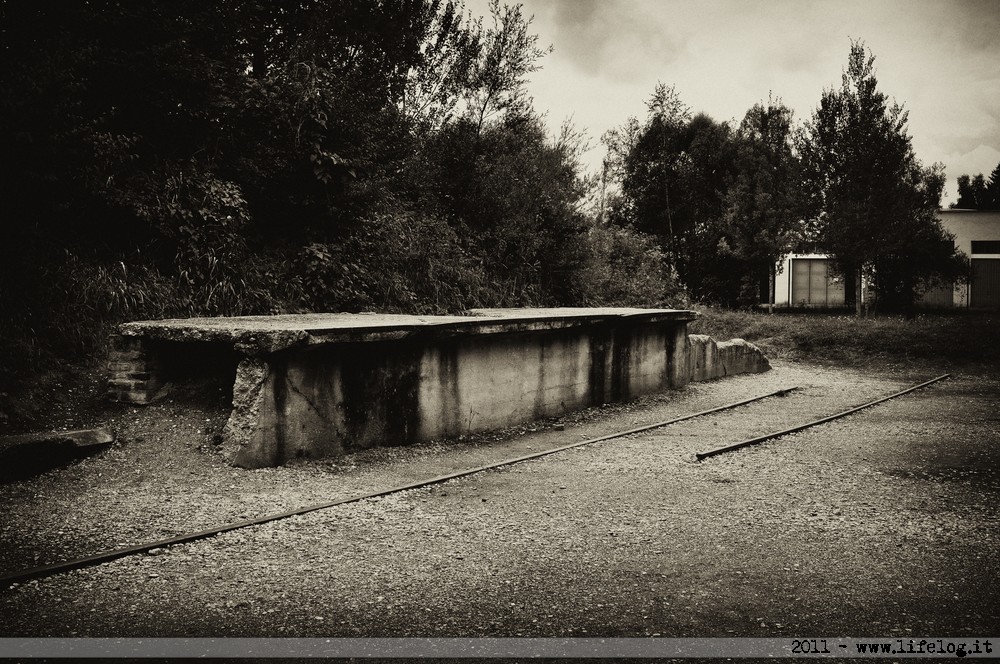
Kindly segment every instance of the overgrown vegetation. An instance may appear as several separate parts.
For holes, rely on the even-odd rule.
[[[604,225],[584,209],[588,186],[578,160],[585,142],[572,126],[551,137],[525,91],[526,76],[537,69],[549,48],[539,44],[519,6],[492,4],[489,18],[472,20],[455,1],[427,0],[268,3],[196,2],[41,4],[22,1],[3,3],[0,148],[3,158],[5,238],[0,247],[1,388],[57,357],[78,357],[95,350],[111,325],[122,320],[174,316],[260,314],[311,310],[445,313],[480,306],[642,304],[683,304],[684,292],[656,245],[633,231]]]
[[[261,3],[224,0],[62,3],[10,0],[2,4],[0,96],[0,214],[6,222],[0,251],[0,393],[33,372],[98,351],[112,325],[129,319],[315,311],[457,312],[482,306],[685,306],[693,300],[750,308],[768,299],[767,278],[776,260],[799,244],[834,237],[881,238],[878,255],[859,258],[876,267],[879,293],[906,305],[942,261],[942,236],[932,214],[941,192],[938,174],[919,169],[904,131],[905,119],[874,90],[870,57],[855,43],[849,63],[850,82],[868,92],[870,127],[882,128],[901,164],[853,172],[842,158],[845,139],[869,148],[863,136],[835,137],[850,106],[849,87],[826,94],[808,131],[795,133],[791,111],[776,98],[752,107],[738,127],[690,110],[671,86],[656,86],[643,121],[632,119],[603,137],[608,153],[602,177],[587,175],[580,162],[588,144],[580,131],[567,125],[553,137],[526,92],[526,78],[540,67],[550,48],[539,42],[521,8],[493,1],[486,19],[472,19],[457,0],[305,0]],[[802,151],[847,184],[830,209],[807,205],[830,193],[804,189]],[[872,199],[892,214],[877,218],[844,213]]]
[[[945,367],[951,366],[966,370],[995,373],[1000,363],[1000,349],[994,341],[1000,329],[1000,318],[988,314],[920,315],[910,318],[900,315],[885,315],[862,317],[824,313],[784,313],[773,315],[756,312],[720,309],[713,307],[697,307],[701,317],[689,327],[693,333],[707,334],[719,339],[742,338],[757,344],[771,357],[794,360],[828,362],[881,370],[907,370],[924,366]]]

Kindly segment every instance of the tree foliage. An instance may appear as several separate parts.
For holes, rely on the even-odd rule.
[[[582,207],[587,187],[572,132],[549,137],[524,87],[549,49],[540,45],[520,7],[492,2],[490,18],[475,21],[453,0],[299,0],[271,2],[225,0],[61,3],[8,0],[3,6],[0,46],[6,64],[0,71],[0,166],[6,187],[0,210],[7,223],[0,249],[0,324],[4,339],[0,366],[15,369],[48,352],[80,352],[101,337],[100,327],[126,318],[357,309],[450,313],[481,305],[613,303],[619,296],[634,304],[640,292],[663,303],[671,291],[669,271],[650,269],[662,258],[636,237],[607,230]],[[615,283],[634,268],[651,281],[645,289]]]
[[[551,47],[543,48],[538,45],[538,37],[530,32],[530,19],[525,19],[519,5],[501,5],[499,0],[490,0],[491,27],[482,32],[482,48],[481,57],[475,60],[471,69],[468,88],[465,92],[466,113],[475,124],[477,133],[482,131],[487,121],[504,114],[524,115],[530,112],[532,102],[525,92],[526,76],[539,68],[539,60],[551,51]]]
[[[676,274],[695,297],[732,302],[740,276],[727,270],[718,248],[722,232],[720,223],[725,207],[725,195],[736,168],[736,138],[728,124],[717,122],[705,114],[692,115],[674,88],[661,83],[656,86],[647,104],[647,117],[643,123],[632,117],[622,127],[605,133],[603,139],[609,151],[604,170],[604,182],[612,184],[613,192],[604,198],[608,209],[605,216],[613,222],[656,237]]]
[[[988,182],[982,173],[978,174],[971,178],[966,174],[959,176],[957,180],[958,190],[958,201],[950,206],[953,208],[983,210],[1000,210],[1000,163],[991,174]]]
[[[1000,164],[999,162],[992,172],[987,186],[988,202],[992,209],[1000,209]]]
[[[853,281],[855,293],[860,293],[862,271],[867,271],[873,278],[879,301],[890,306],[910,306],[919,290],[929,287],[936,280],[960,278],[965,268],[936,217],[943,183],[938,166],[924,170],[915,156],[906,129],[907,115],[904,109],[878,90],[873,58],[859,41],[853,43],[840,88],[825,91],[815,112],[797,140],[803,164],[803,180],[816,239],[834,256],[841,271]],[[860,312],[860,298],[853,296]]]
[[[801,238],[801,201],[799,182],[800,172],[799,161],[793,150],[792,112],[778,100],[771,98],[766,104],[758,103],[748,110],[737,131],[738,145],[736,175],[726,195],[726,207],[722,222],[724,233],[721,241],[723,252],[741,265],[740,300],[746,304],[755,304],[762,301],[773,302],[773,292],[758,290],[761,283],[773,284],[776,263],[791,251]]]

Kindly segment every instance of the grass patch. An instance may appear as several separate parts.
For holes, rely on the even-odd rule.
[[[1000,345],[995,340],[1000,332],[1000,317],[997,313],[921,314],[910,320],[902,316],[876,315],[861,318],[845,314],[813,313],[765,313],[723,310],[711,307],[694,307],[702,316],[690,326],[691,333],[706,334],[719,340],[742,338],[759,346],[772,358],[812,361],[885,369],[936,367],[961,369],[977,373],[994,373],[1000,365]]]

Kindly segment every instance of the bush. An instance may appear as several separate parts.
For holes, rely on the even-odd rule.
[[[669,265],[663,252],[652,237],[628,228],[611,225],[595,225],[589,233],[590,259],[577,278],[586,286],[580,304],[586,306],[620,306],[682,308],[688,305],[687,295],[674,269]]]
[[[363,220],[345,240],[339,243],[312,243],[302,249],[294,269],[295,278],[300,285],[304,306],[315,311],[352,311],[375,310],[386,312],[439,314],[460,312],[464,309],[496,303],[481,264],[462,244],[458,236],[446,222],[432,216],[404,213],[379,215]]]
[[[239,264],[222,267],[217,256],[205,260],[204,281],[194,282],[187,274],[161,272],[147,257],[136,253],[113,260],[79,256],[64,250],[59,257],[44,261],[35,269],[33,290],[18,297],[8,292],[0,300],[0,387],[10,387],[26,375],[68,360],[75,361],[94,355],[101,357],[114,327],[125,321],[206,315],[234,315],[256,313],[274,313],[295,307],[294,294],[276,257],[243,254]]]
[[[262,261],[252,254],[248,246],[247,229],[250,217],[241,189],[237,184],[220,179],[211,173],[192,165],[168,178],[162,196],[156,196],[157,205],[146,213],[157,227],[161,236],[160,243],[173,251],[171,267],[175,270],[176,296],[170,303],[173,308],[187,315],[236,315],[267,312],[276,308],[274,290],[280,291],[280,281],[273,281],[281,276],[260,269]]]
[[[10,297],[4,298],[5,307],[0,320],[4,342],[0,348],[0,364],[7,382],[59,358],[88,355],[105,342],[112,326],[123,320],[162,317],[166,310],[166,304],[178,300],[177,285],[147,264],[123,258],[108,264],[84,259],[66,250],[60,258],[45,262],[35,273],[36,286],[31,295],[32,303],[19,302]]]

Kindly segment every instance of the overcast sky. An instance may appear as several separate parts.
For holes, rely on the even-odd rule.
[[[631,115],[644,118],[646,101],[658,81],[673,86],[693,112],[704,112],[717,120],[740,120],[749,107],[773,94],[794,110],[797,122],[810,118],[824,89],[839,86],[852,38],[863,40],[875,56],[879,89],[909,110],[909,129],[917,156],[926,165],[942,161],[947,172],[946,204],[956,198],[956,178],[962,174],[990,173],[1000,162],[1000,0],[523,0],[524,14],[534,16],[532,27],[543,45],[552,44],[554,51],[542,61],[543,69],[532,76],[530,87],[537,111],[545,112],[553,132],[568,116],[592,138],[588,162],[595,171],[604,153],[598,138],[609,128],[621,125]],[[466,0],[467,8],[476,15],[488,14],[488,0]]]

